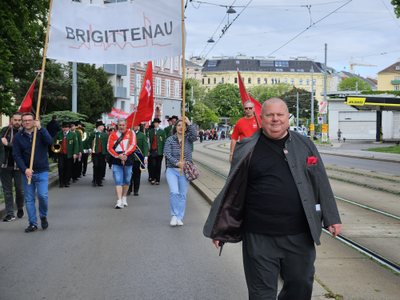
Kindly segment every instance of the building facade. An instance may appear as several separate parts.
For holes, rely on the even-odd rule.
[[[323,100],[324,80],[324,65],[305,58],[300,58],[292,60],[279,60],[259,58],[245,58],[241,57],[233,58],[227,58],[223,57],[210,59],[204,62],[202,72],[201,85],[209,89],[213,88],[220,83],[226,83],[237,84],[237,70],[239,70],[246,88],[261,85],[272,85],[281,83],[285,83],[311,92],[312,88],[314,89],[316,100]],[[327,68],[327,89],[331,89],[332,74],[331,70]]]
[[[400,91],[400,61],[399,61],[379,72],[378,73],[378,90],[383,91]]]

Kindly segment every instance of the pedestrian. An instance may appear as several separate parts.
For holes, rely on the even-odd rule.
[[[173,134],[173,130],[179,118],[175,115],[174,115],[169,118],[168,119],[169,126],[168,126],[163,129],[165,133],[166,138],[167,138]]]
[[[126,128],[126,119],[122,118],[117,121],[118,130],[113,132],[109,137],[107,147],[107,149],[111,156],[112,169],[114,178],[117,197],[117,202],[115,206],[116,209],[121,209],[128,206],[127,199],[126,198],[132,174],[133,156],[132,155],[136,148],[136,134],[131,130]]]
[[[22,218],[24,214],[23,208],[24,204],[24,196],[21,178],[21,172],[17,165],[12,155],[14,138],[17,135],[21,128],[22,118],[21,120],[22,114],[17,112],[12,115],[9,126],[2,128],[0,135],[1,136],[0,151],[0,165],[1,163],[0,175],[4,197],[5,203],[5,210],[6,214],[2,221],[9,222],[15,220],[13,186],[15,189],[15,201],[17,209],[17,217]]]
[[[70,130],[71,124],[65,120],[62,124],[62,128],[60,132],[53,138],[53,146],[58,145],[58,149],[57,158],[58,164],[59,186],[60,188],[69,187],[72,176],[74,160],[78,160],[79,148],[78,139],[76,133]]]
[[[159,118],[155,118],[153,121],[154,128],[153,128],[148,131],[149,139],[150,152],[149,153],[149,180],[153,186],[155,184],[160,185],[161,170],[163,155],[164,146],[166,138],[165,133],[159,126],[161,122]]]
[[[101,121],[97,121],[95,124],[95,129],[93,133],[89,136],[88,143],[91,148],[91,154],[93,166],[93,173],[92,186],[94,187],[99,186],[103,186],[103,178],[105,173],[106,167],[107,148],[108,136],[104,131],[106,125]]]
[[[132,177],[130,183],[128,191],[128,196],[132,192],[132,188],[133,190],[134,196],[138,196],[139,192],[141,176],[142,169],[144,169],[147,164],[148,160],[148,143],[147,138],[145,134],[139,130],[141,126],[134,126],[133,130],[134,130],[136,137],[137,143],[135,153],[133,159]]]
[[[164,149],[164,154],[166,158],[166,177],[170,191],[169,195],[171,220],[169,225],[173,226],[182,226],[185,213],[187,191],[189,182],[186,178],[183,169],[186,160],[192,162],[193,142],[197,140],[196,128],[192,125],[187,117],[185,117],[186,129],[184,137],[184,156],[182,161],[181,158],[181,147],[182,143],[183,121],[179,120],[176,124],[173,135],[167,139]]]
[[[88,159],[89,155],[91,151],[89,140],[89,135],[87,131],[86,133],[85,127],[86,127],[84,123],[81,123],[81,125],[83,132],[82,145],[83,149],[81,163],[82,161],[82,176],[86,176],[87,171]]]
[[[230,150],[229,161],[232,162],[232,158],[236,144],[236,143],[244,138],[250,137],[259,129],[259,125],[258,116],[256,116],[254,109],[254,104],[250,101],[246,101],[244,104],[244,110],[245,116],[239,119],[236,124],[233,130],[231,137]]]
[[[342,136],[342,130],[341,132],[340,127],[337,132],[338,141],[340,144]]]
[[[72,175],[72,182],[75,183],[79,178],[81,174],[82,170],[81,158],[82,156],[83,151],[82,136],[82,131],[78,130],[80,122],[81,121],[72,121],[71,124],[70,131],[71,131],[76,134],[76,135],[78,142],[78,155],[75,159],[75,156],[73,160]]]
[[[277,294],[278,276],[282,278],[283,286],[277,299],[283,300],[296,299],[311,299],[314,274],[315,244],[319,245],[322,225],[327,228],[333,236],[337,236],[341,230],[340,219],[335,200],[323,163],[316,147],[309,139],[295,132],[289,131],[289,113],[286,103],[278,98],[272,98],[263,103],[261,117],[262,129],[249,138],[238,144],[234,152],[231,169],[225,185],[215,200],[203,230],[205,236],[213,239],[214,244],[218,249],[225,242],[242,242],[244,271],[250,299],[276,299]]]
[[[201,144],[203,141],[204,135],[204,131],[205,130],[201,129],[199,131],[199,135],[198,133],[200,142]]]
[[[57,119],[57,115],[52,115],[52,117],[51,121],[47,124],[46,128],[48,131],[51,137],[54,138],[57,133],[61,130],[61,127]],[[52,151],[51,150],[49,146],[49,157],[52,158],[53,162],[56,162],[57,156],[57,154]]]
[[[36,231],[38,227],[35,202],[36,193],[39,201],[39,214],[41,222],[41,226],[43,230],[47,229],[49,225],[47,220],[48,212],[48,180],[49,166],[47,152],[48,146],[52,144],[52,139],[46,128],[41,128],[40,120],[34,120],[34,115],[31,113],[23,113],[22,120],[23,130],[16,135],[14,140],[13,153],[14,158],[22,174],[22,179],[24,190],[24,195],[26,208],[29,220],[29,225],[25,230],[27,233]],[[33,138],[35,126],[37,130],[35,149],[35,154],[33,158],[33,166],[31,170],[30,166],[30,162]]]

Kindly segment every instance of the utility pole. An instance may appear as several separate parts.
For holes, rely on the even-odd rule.
[[[72,64],[72,112],[77,113],[77,64],[78,63],[74,62]]]
[[[300,92],[296,91],[296,128],[300,127],[299,126],[299,93]]]
[[[311,140],[313,140],[314,136],[315,129],[314,120],[314,79],[313,77],[314,73],[313,62],[312,60],[311,73],[311,113],[310,130]]]

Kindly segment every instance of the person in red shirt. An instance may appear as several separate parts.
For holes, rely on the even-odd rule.
[[[230,153],[229,160],[231,162],[236,143],[244,138],[250,137],[260,128],[259,123],[258,117],[256,117],[254,109],[254,104],[250,101],[246,101],[244,104],[244,108],[245,116],[239,119],[236,124],[234,128],[233,132],[231,136]]]

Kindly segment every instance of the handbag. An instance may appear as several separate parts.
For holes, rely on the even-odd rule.
[[[197,167],[193,162],[189,161],[185,161],[184,170],[184,172],[185,176],[188,181],[192,181],[198,178],[200,175],[199,171]]]

